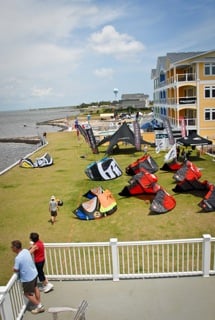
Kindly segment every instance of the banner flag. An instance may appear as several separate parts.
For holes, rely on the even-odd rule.
[[[87,134],[86,129],[82,127],[82,126],[78,124],[76,128],[82,135],[87,143],[89,143],[88,135]]]
[[[93,153],[96,154],[98,154],[99,153],[98,148],[96,144],[96,140],[91,126],[88,126],[86,129],[86,131],[89,143]]]
[[[140,127],[138,121],[133,121],[134,137],[136,150],[140,151],[141,149],[141,140]]]
[[[186,137],[186,126],[185,119],[183,118],[181,118],[181,134],[183,138]]]
[[[163,117],[163,119],[162,117],[163,123],[168,135],[169,143],[170,145],[174,145],[175,141],[175,138],[174,140],[172,129],[168,118],[167,117]]]
[[[158,144],[156,146],[156,150],[155,148],[156,153],[159,153],[161,150],[163,146],[163,142],[162,141],[158,141]]]
[[[169,151],[164,157],[164,162],[168,162],[176,158],[177,158],[176,144],[174,144]]]

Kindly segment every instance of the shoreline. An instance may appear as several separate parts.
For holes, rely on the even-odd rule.
[[[47,125],[51,126],[60,127],[59,128],[58,132],[67,131],[71,131],[75,130],[74,125],[71,123],[75,121],[72,119],[69,120],[65,118],[60,118],[62,119],[57,119],[44,121],[42,122],[38,122],[37,125]],[[22,143],[33,144],[37,144],[41,143],[42,139],[41,136],[21,136],[23,137],[18,137],[0,138],[0,143]],[[94,121],[94,119],[90,121],[91,126],[94,127],[99,127],[105,129],[105,127],[109,127],[109,121],[103,121],[95,119]],[[83,120],[85,119],[80,118],[80,123],[86,123],[87,121]]]
[[[89,123],[95,132],[96,135],[99,131],[108,131],[114,128],[116,129],[121,125],[123,121],[112,119],[113,120],[108,120],[92,119],[88,122],[84,117],[79,116],[78,119],[80,124],[84,124]],[[58,127],[59,128],[58,132],[69,131],[74,131],[76,130],[74,126],[74,120],[73,118],[69,119],[65,118],[61,118],[57,119],[49,120],[39,122],[35,125],[41,126],[45,125]],[[0,143],[19,143],[36,144],[43,143],[43,137],[38,135],[38,136],[24,136],[18,137],[0,138]],[[46,133],[44,131],[44,137]],[[124,120],[124,121],[129,122],[129,121]]]
[[[37,136],[33,137],[24,137],[8,138],[0,138],[0,143],[22,143],[33,144],[37,144],[41,142],[41,138],[40,138]]]
[[[27,136],[2,138],[0,138],[0,143],[18,143],[35,144],[43,143],[43,141],[42,137],[38,135],[39,136]],[[65,119],[58,119],[54,120],[50,120],[42,122],[37,123],[37,125],[47,125],[59,127],[59,132],[63,131],[68,130],[69,126],[66,123],[67,120]]]

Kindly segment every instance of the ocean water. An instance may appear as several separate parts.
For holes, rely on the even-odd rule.
[[[56,132],[62,130],[60,127],[49,125],[38,125],[38,123],[46,121],[66,118],[78,114],[78,111],[71,108],[57,108],[51,109],[22,110],[16,111],[0,111],[0,138],[32,137],[38,136],[42,136],[44,132]],[[28,155],[39,148],[41,144],[35,145],[36,144],[17,143],[13,143],[7,142],[1,143],[0,141],[0,173],[27,155]]]

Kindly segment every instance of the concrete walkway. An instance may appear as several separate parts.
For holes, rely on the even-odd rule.
[[[215,277],[212,276],[207,278],[199,277],[174,278],[160,279],[124,280],[114,282],[109,280],[103,281],[99,280],[95,281],[51,281],[54,285],[54,290],[46,294],[41,292],[41,298],[42,302],[46,308],[46,312],[37,315],[33,315],[27,310],[23,320],[37,319],[46,320],[52,319],[51,314],[47,312],[48,308],[52,306],[64,306],[77,307],[82,300],[87,299],[89,306],[85,316],[87,320],[132,320],[136,319],[141,320],[215,320]],[[65,313],[59,314],[59,320],[73,319],[71,313]]]

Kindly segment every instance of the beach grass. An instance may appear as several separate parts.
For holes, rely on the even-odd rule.
[[[207,213],[201,213],[198,204],[202,198],[200,195],[188,193],[176,194],[172,191],[175,185],[173,178],[173,173],[159,170],[156,174],[159,184],[175,197],[177,205],[173,210],[165,214],[149,214],[150,199],[144,196],[127,198],[117,195],[128,183],[130,177],[125,174],[125,168],[131,163],[142,156],[144,152],[135,152],[132,146],[120,146],[120,153],[113,155],[123,172],[122,176],[114,180],[106,181],[91,181],[84,172],[88,164],[105,156],[106,146],[99,147],[100,154],[93,154],[89,146],[82,137],[77,137],[75,132],[67,132],[49,133],[47,137],[48,143],[44,148],[38,151],[31,157],[33,161],[47,152],[54,158],[54,165],[43,168],[25,169],[17,166],[7,172],[0,177],[0,192],[1,207],[0,232],[1,236],[0,249],[0,262],[1,266],[0,285],[5,285],[12,275],[14,255],[10,248],[11,241],[17,239],[22,241],[24,247],[29,248],[29,232],[39,232],[41,239],[45,242],[88,242],[107,241],[111,238],[116,238],[120,241],[172,239],[201,237],[205,233],[215,236],[215,212]],[[73,212],[82,202],[87,200],[82,195],[95,186],[101,186],[105,189],[111,190],[117,202],[118,210],[112,215],[98,220],[84,221],[77,219]],[[214,169],[215,163],[208,155],[204,154],[199,158],[190,158],[202,171],[202,177],[200,181],[206,180],[215,184],[215,173]],[[49,216],[48,206],[51,195],[54,195],[63,201],[64,205],[60,209],[56,224],[52,225],[48,222]],[[153,148],[148,148],[148,152],[161,168],[165,152],[156,153]]]

